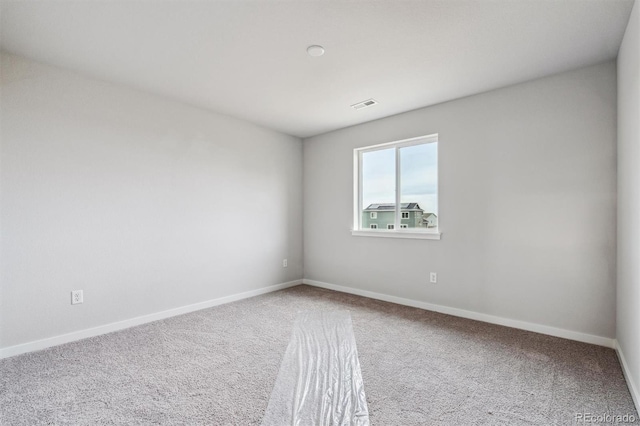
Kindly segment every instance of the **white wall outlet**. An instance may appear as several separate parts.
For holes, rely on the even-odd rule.
[[[437,273],[433,272],[431,272],[430,275],[430,283],[437,283]]]
[[[283,259],[282,264],[282,265],[284,268],[288,267],[288,261],[287,259]]]
[[[77,304],[82,304],[83,302],[83,290],[76,290],[71,292],[71,303],[72,305]]]

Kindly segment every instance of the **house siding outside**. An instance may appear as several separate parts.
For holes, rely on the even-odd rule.
[[[372,204],[362,211],[362,229],[371,229],[372,224],[378,227],[376,229],[387,230],[389,225],[395,225],[395,206],[391,204]],[[401,208],[401,213],[406,213],[407,218],[401,218],[400,222],[401,226],[406,224],[406,228],[427,228],[426,224],[423,224],[423,211],[417,203],[403,203],[402,205],[408,208]]]
[[[428,228],[437,228],[438,224],[437,217],[435,214],[431,213],[425,213],[427,214],[423,214],[423,221],[424,225]]]

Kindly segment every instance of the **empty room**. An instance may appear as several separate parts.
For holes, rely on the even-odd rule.
[[[535,425],[640,424],[640,4],[632,0],[161,0],[0,0],[0,425]]]

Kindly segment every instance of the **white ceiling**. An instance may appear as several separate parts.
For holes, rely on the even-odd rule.
[[[114,81],[254,122],[301,138],[602,61],[616,57],[634,0],[486,0],[358,1],[304,0],[220,1],[185,0],[172,1],[1,1],[1,49],[104,79]],[[306,54],[306,47],[318,43],[326,48],[325,56],[314,59]],[[352,110],[349,105],[372,98],[381,104],[362,110]]]

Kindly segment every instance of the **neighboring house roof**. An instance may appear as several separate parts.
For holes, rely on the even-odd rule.
[[[422,217],[422,222],[424,223],[428,223],[431,216],[435,217],[437,220],[437,215],[434,213],[424,213]]]
[[[371,204],[363,211],[395,211],[395,203],[377,203],[375,204]],[[401,210],[414,210],[422,211],[418,203],[401,203]]]

